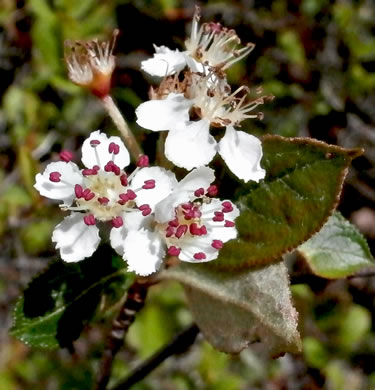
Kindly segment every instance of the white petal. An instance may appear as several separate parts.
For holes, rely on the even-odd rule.
[[[226,242],[237,237],[237,231],[235,227],[225,227],[224,224],[226,222],[216,222],[211,220],[214,216],[214,212],[220,210],[222,203],[226,200],[212,199],[210,204],[202,204],[201,209],[203,215],[205,219],[210,219],[209,221],[205,222],[212,244],[212,240],[220,240]],[[230,221],[235,222],[235,219],[239,216],[240,212],[236,205],[231,202],[233,206],[232,212],[224,213],[224,219]]]
[[[128,270],[136,272],[138,275],[145,276],[150,274],[158,270],[165,255],[165,250],[160,236],[153,232],[143,229],[135,231],[136,230],[129,231],[124,243],[124,258],[128,264]]]
[[[34,186],[39,192],[43,196],[47,197],[51,199],[63,200],[65,204],[70,205],[75,197],[74,188],[75,184],[82,184],[83,180],[83,177],[77,165],[72,162],[68,163],[62,161],[58,162],[55,162],[48,164],[43,174],[36,174],[36,182]],[[50,181],[50,174],[53,172],[58,172],[61,174],[59,183]]]
[[[153,76],[163,77],[177,73],[183,69],[186,65],[186,58],[183,52],[181,52],[177,49],[174,51],[165,46],[158,47],[154,45],[155,49],[155,53],[153,58],[146,60],[141,62],[141,69]]]
[[[215,139],[209,133],[209,122],[205,120],[201,120],[196,122],[186,122],[185,124],[179,123],[175,131],[169,132],[165,143],[165,154],[167,158],[177,166],[190,170],[194,168],[206,165],[210,162],[216,153],[217,145]]]
[[[82,146],[82,162],[87,168],[91,168],[95,165],[99,165],[102,170],[109,161],[113,160],[117,166],[119,166],[121,169],[127,166],[130,162],[130,158],[129,153],[122,141],[119,137],[113,136],[108,138],[106,134],[100,132],[100,130],[91,133],[89,138],[85,140]],[[112,143],[119,145],[119,153],[115,155],[115,154],[109,152],[109,145]],[[92,146],[91,141],[98,141],[100,142],[97,146]]]
[[[135,200],[138,206],[143,204],[147,204],[153,209],[155,205],[169,195],[178,183],[173,173],[163,168],[155,167],[147,167],[138,171],[134,177],[131,182],[131,188],[135,190],[142,187],[145,181],[151,179],[155,180],[155,188],[151,189],[142,189],[137,192],[137,197]]]
[[[165,100],[151,100],[139,105],[136,110],[137,120],[136,122],[143,128],[155,131],[169,130],[174,128],[177,123],[185,122],[189,120],[189,111],[193,101],[185,98],[182,94],[170,93]]]
[[[211,236],[209,234],[205,236],[193,237],[188,240],[182,240],[180,247],[181,251],[179,255],[179,259],[186,262],[197,263],[201,263],[210,261],[215,259],[218,257],[219,251],[211,246],[212,240]],[[198,260],[194,258],[194,254],[198,253],[203,252],[207,258]]]
[[[262,148],[260,140],[253,136],[244,132],[235,130],[232,126],[228,126],[225,135],[219,143],[219,153],[222,157],[231,171],[239,178],[247,182],[251,180],[258,182],[265,177],[265,170],[259,165],[262,158]]]
[[[193,192],[197,189],[202,188],[207,189],[210,185],[215,179],[214,170],[208,167],[201,167],[196,169],[195,169],[188,174],[179,182],[177,186],[176,191],[188,191]]]
[[[60,250],[60,254],[62,259],[67,262],[76,262],[92,255],[98,247],[100,240],[98,228],[94,225],[88,226],[83,222],[83,214],[73,213],[69,216],[64,218],[64,220],[55,227],[52,237],[52,241],[56,243],[56,248]]]
[[[174,191],[166,198],[157,204],[155,208],[155,219],[162,224],[175,218],[175,207],[181,204],[189,201],[194,198],[194,191],[200,188],[207,189],[211,183],[215,180],[214,171],[210,168],[206,167],[202,167],[193,170],[181,181],[177,185]]]
[[[112,228],[110,234],[110,239],[111,245],[116,252],[122,256],[124,252],[124,243],[129,231],[134,230],[138,230],[142,228],[149,229],[154,217],[150,216],[144,217],[138,210],[133,212],[124,212],[121,216],[124,223],[122,227],[118,228]]]

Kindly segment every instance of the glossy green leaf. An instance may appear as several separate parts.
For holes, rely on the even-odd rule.
[[[62,261],[54,262],[41,274],[34,279],[25,290],[23,297],[19,299],[15,306],[11,334],[30,346],[46,348],[69,347],[79,336],[84,326],[93,316],[103,296],[107,291],[112,294],[115,286],[121,297],[134,279],[133,274],[127,273],[124,267],[124,262],[116,257],[112,259],[107,247],[100,249],[93,258],[77,263],[66,263]]]
[[[225,245],[218,260],[212,262],[212,266],[220,268],[242,268],[271,262],[277,260],[283,254],[295,248],[308,239],[321,228],[336,207],[348,167],[352,159],[361,154],[362,150],[349,150],[307,138],[285,138],[278,136],[266,136],[263,141],[263,155],[262,164],[266,171],[266,178],[259,184],[249,184],[242,187],[237,202],[241,210],[241,214],[236,220],[236,226],[239,232],[239,239],[231,241]]]
[[[298,250],[307,261],[312,271],[317,275],[327,278],[340,278],[348,276],[364,268],[374,267],[375,263],[368,246],[366,240],[356,227],[344,218],[340,213],[336,212],[329,219],[322,229],[311,238],[299,247]]]
[[[190,307],[196,322],[207,340],[218,350],[229,353],[238,353],[252,343],[260,341],[264,349],[273,356],[277,356],[285,352],[299,352],[301,345],[300,337],[297,328],[297,313],[292,304],[289,287],[289,281],[285,265],[281,262],[261,268],[237,272],[222,272],[204,267],[202,265],[185,263],[162,272],[162,277],[180,281],[185,287]]]

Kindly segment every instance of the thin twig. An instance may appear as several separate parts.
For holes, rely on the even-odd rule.
[[[106,95],[101,101],[104,107],[113,121],[116,126],[122,135],[126,145],[135,161],[138,161],[139,157],[143,154],[142,150],[139,145],[131,130],[127,124],[124,118],[110,95]]]
[[[126,299],[119,313],[112,323],[112,328],[107,341],[106,347],[103,353],[99,371],[97,383],[95,389],[98,390],[105,390],[111,375],[113,360],[123,345],[125,336],[130,326],[134,320],[137,312],[143,307],[149,285],[136,280],[129,289],[127,295]]]
[[[187,351],[190,346],[194,343],[199,331],[197,325],[193,324],[179,334],[168,344],[153,355],[139,366],[122,382],[116,386],[113,390],[123,390],[130,389],[130,387],[144,378],[165,360],[169,357],[175,354],[180,354]]]

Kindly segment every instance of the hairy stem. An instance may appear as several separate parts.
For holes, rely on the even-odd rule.
[[[122,382],[116,386],[113,390],[124,390],[129,389],[136,383],[144,378],[165,360],[169,357],[175,354],[180,354],[187,351],[190,346],[194,343],[199,331],[197,325],[193,324],[176,336],[171,342],[161,349],[139,366]]]
[[[111,375],[113,361],[116,355],[124,344],[124,338],[130,326],[133,322],[136,314],[143,306],[147,293],[149,284],[143,283],[138,280],[136,280],[129,289],[124,303],[121,308],[119,313],[112,323],[112,328],[107,340],[107,344],[103,353],[98,376],[97,383],[95,389],[98,390],[105,390]]]
[[[116,126],[122,135],[126,145],[135,161],[138,161],[139,157],[143,154],[142,150],[136,140],[131,130],[127,124],[124,118],[110,95],[106,95],[105,97],[101,99],[103,105]]]

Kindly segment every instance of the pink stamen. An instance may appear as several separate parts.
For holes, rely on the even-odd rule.
[[[121,201],[119,201],[120,204],[125,204],[129,199],[128,195],[124,193],[122,194],[120,194],[119,197],[121,200]],[[120,203],[122,201],[124,203]]]
[[[186,204],[182,204],[181,207],[185,210],[190,210],[193,206],[193,204],[191,203],[184,203]]]
[[[126,193],[127,196],[129,200],[134,200],[137,196],[135,192],[133,190],[129,189],[128,189]]]
[[[98,200],[99,203],[103,205],[107,205],[109,203],[109,199],[106,197],[99,197]]]
[[[62,150],[59,154],[60,159],[65,162],[70,162],[73,158],[73,153],[71,151],[67,150]]]
[[[200,218],[202,214],[198,207],[194,207],[192,210],[192,217],[195,218]]]
[[[173,256],[178,256],[180,253],[181,251],[182,250],[174,246],[170,246],[167,251],[168,255]]]
[[[77,184],[76,184],[74,188],[75,192],[76,198],[78,198],[78,199],[82,197],[83,191],[83,189],[81,185]]]
[[[168,222],[168,225],[174,227],[178,227],[179,223],[178,219],[177,218],[173,220]]]
[[[90,201],[91,200],[95,197],[95,193],[91,192],[88,193],[88,194],[84,196],[84,198],[86,201]]]
[[[201,260],[206,259],[206,255],[202,252],[199,252],[194,254],[194,259],[199,260]]]
[[[120,176],[120,181],[122,186],[126,187],[128,184],[128,179],[126,175],[127,174],[124,174]]]
[[[216,185],[212,185],[208,187],[207,191],[207,195],[211,197],[213,197],[217,196],[218,192],[218,189]]]
[[[215,211],[214,214],[215,216],[211,219],[215,222],[220,222],[224,221],[224,216],[223,212],[217,211]]]
[[[57,172],[51,172],[49,176],[49,180],[52,182],[60,182],[61,173]]]
[[[89,190],[91,189],[86,188],[88,189],[86,189],[82,192],[81,197],[85,198],[91,191]]]
[[[180,225],[177,229],[175,235],[177,238],[181,238],[187,231],[188,230],[188,226],[186,225]]]
[[[117,176],[120,175],[120,168],[112,161],[110,161],[105,165],[104,170],[107,172],[112,172],[116,174]]]
[[[112,141],[109,145],[109,153],[112,153],[116,155],[119,153],[119,145],[113,142]]]
[[[84,215],[83,221],[84,219],[84,223],[88,226],[93,225],[97,224],[96,223],[94,215],[90,214],[85,216]]]
[[[223,208],[222,211],[223,213],[227,213],[233,211],[233,206],[231,202],[227,201],[226,201],[222,203]]]
[[[138,209],[142,211],[142,215],[145,216],[149,215],[151,212],[152,211],[149,205],[148,204],[144,204],[138,207]]]
[[[166,237],[168,238],[172,236],[174,234],[175,230],[172,226],[168,226],[166,229]]]
[[[118,217],[113,218],[111,222],[112,226],[115,228],[121,228],[119,227],[123,226],[123,220],[121,216],[116,216]]]
[[[95,165],[91,168],[94,170],[99,171],[100,169],[101,168],[97,165]]]
[[[100,141],[98,140],[91,140],[90,143],[91,146],[94,147],[95,147],[100,144]]]
[[[93,169],[84,169],[83,168],[82,173],[84,176],[95,175],[98,173],[97,170]]]
[[[204,195],[204,191],[205,192],[203,188],[198,188],[200,189],[195,190],[194,194],[196,197],[200,197]]]
[[[235,223],[231,221],[227,220],[226,219],[224,226],[227,227],[234,227],[235,225]]]
[[[224,245],[223,242],[224,241],[218,240],[213,240],[211,246],[216,249],[218,250],[222,249],[223,245]]]
[[[143,155],[141,156],[140,156],[138,160],[136,165],[139,167],[148,167],[149,163],[149,159],[147,155]]]
[[[200,234],[200,229],[199,229],[197,224],[196,223],[192,223],[189,227],[189,230],[192,235],[196,235],[199,236]]]
[[[198,235],[206,235],[207,233],[207,229],[205,225],[202,225],[200,228],[200,234]]]
[[[144,185],[141,187],[144,189],[151,189],[155,188],[155,180],[151,179],[150,180],[146,180],[144,181]]]

